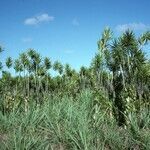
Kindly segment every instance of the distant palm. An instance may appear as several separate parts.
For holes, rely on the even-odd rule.
[[[13,61],[11,57],[8,57],[6,60],[6,65],[8,69],[12,67],[13,63]]]
[[[55,61],[53,65],[53,69],[56,71],[58,71],[60,75],[63,73],[63,66],[59,61]]]

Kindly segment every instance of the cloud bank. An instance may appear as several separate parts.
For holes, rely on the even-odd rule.
[[[24,24],[27,25],[37,25],[41,23],[48,22],[50,22],[54,20],[54,17],[52,16],[50,16],[46,13],[33,17],[25,19]]]
[[[129,29],[132,30],[136,30],[140,31],[149,30],[150,29],[150,25],[147,25],[143,23],[127,23],[129,24],[124,24],[118,25],[116,26],[116,30],[120,32],[123,32]]]

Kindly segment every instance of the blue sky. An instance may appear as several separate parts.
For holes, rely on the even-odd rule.
[[[97,51],[97,42],[100,37],[101,33],[106,26],[109,26],[116,34],[120,34],[124,29],[129,28],[134,29],[136,33],[142,32],[150,28],[150,0],[0,0],[0,44],[6,49],[0,57],[3,61],[7,56],[11,56],[15,59],[19,54],[19,53],[28,49],[29,48],[33,48],[40,52],[42,56],[49,56],[52,61],[59,60],[63,63],[69,63],[73,67],[77,69],[82,65],[88,66],[90,62],[94,55]]]

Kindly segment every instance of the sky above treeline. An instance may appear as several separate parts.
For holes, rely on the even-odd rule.
[[[1,60],[4,60],[7,56],[11,56],[14,58],[18,57],[19,53],[25,51],[29,48],[33,48],[39,52],[43,57],[46,56],[50,57],[52,61],[58,60],[62,62],[63,64],[68,63],[74,68],[78,70],[81,65],[89,66],[91,60],[94,56],[97,51],[97,42],[100,37],[103,30],[107,25],[114,31],[115,35],[118,35],[128,28],[132,29],[138,34],[150,29],[150,0],[0,0],[0,43],[4,48],[5,50],[0,57]],[[149,50],[146,51],[149,53]]]

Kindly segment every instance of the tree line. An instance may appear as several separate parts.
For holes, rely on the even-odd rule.
[[[18,58],[13,60],[10,56],[6,59],[5,64],[0,63],[0,70],[2,75],[0,79],[0,110],[4,114],[14,110],[23,105],[25,113],[30,105],[32,101],[38,106],[42,105],[42,103],[57,94],[59,98],[65,95],[71,97],[75,100],[79,93],[85,90],[90,90],[93,94],[93,106],[96,112],[96,107],[100,106],[104,111],[109,109],[110,116],[114,116],[117,121],[119,126],[126,124],[126,117],[133,111],[138,113],[141,109],[145,108],[149,109],[150,105],[150,60],[146,56],[143,50],[150,40],[150,32],[148,31],[144,33],[139,37],[135,36],[134,32],[129,30],[123,33],[118,37],[114,37],[112,31],[108,28],[103,31],[103,32],[99,41],[97,42],[98,50],[91,62],[89,67],[82,66],[78,72],[68,64],[63,65],[61,62],[57,61],[53,62],[48,57],[42,58],[40,54],[34,49],[30,49],[20,54]],[[52,77],[51,70],[57,71],[58,75]],[[8,69],[15,69],[15,77]],[[2,69],[4,64],[7,68],[7,70]],[[4,49],[0,48],[0,53],[2,53]]]

